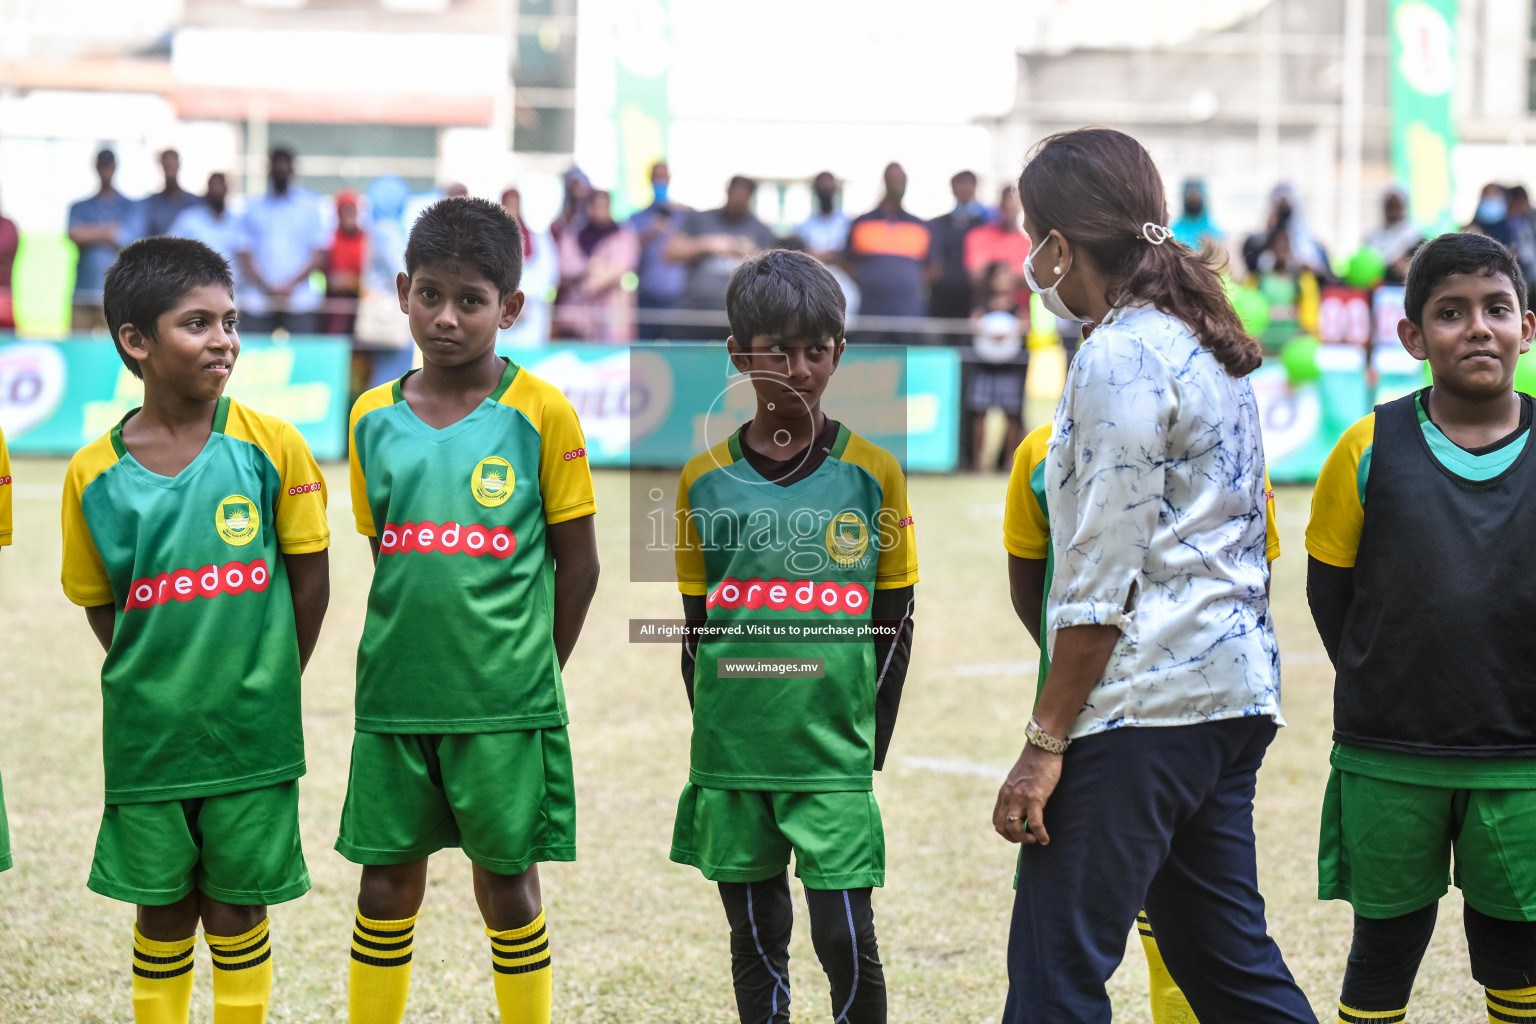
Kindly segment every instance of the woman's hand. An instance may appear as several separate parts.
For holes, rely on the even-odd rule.
[[[1062,755],[1052,754],[1032,744],[1027,744],[999,790],[993,817],[994,828],[1003,838],[1013,843],[1049,845],[1050,839],[1043,820],[1044,807],[1060,781],[1063,759]]]

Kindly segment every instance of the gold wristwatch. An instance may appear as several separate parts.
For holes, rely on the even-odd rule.
[[[1032,715],[1025,729],[1026,742],[1052,754],[1060,755],[1065,753],[1071,741],[1067,739],[1059,739],[1046,732],[1035,717]]]

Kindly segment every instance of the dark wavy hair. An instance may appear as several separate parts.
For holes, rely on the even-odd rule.
[[[1143,224],[1168,225],[1168,214],[1163,180],[1145,149],[1129,135],[1105,128],[1087,128],[1051,135],[1036,146],[1019,179],[1020,200],[1041,244],[1049,230],[1059,231],[1072,245],[1084,249],[1107,279],[1109,303],[1145,302],[1184,322],[1231,376],[1244,377],[1263,362],[1259,344],[1246,332],[1227,295],[1218,270],[1222,260],[1209,244],[1198,253],[1170,238],[1158,245],[1143,238]]]
[[[498,203],[475,197],[461,196],[445,198],[428,207],[418,218],[411,229],[404,255],[407,274],[412,276],[421,266],[464,261],[495,285],[501,297],[519,289],[523,263],[523,237],[517,221]]]
[[[1450,233],[1433,239],[1422,246],[1413,257],[1405,282],[1404,310],[1406,318],[1416,326],[1422,326],[1423,310],[1433,291],[1446,277],[1457,274],[1491,277],[1503,275],[1510,281],[1521,310],[1528,308],[1528,287],[1517,259],[1510,249],[1489,236],[1470,233]]]
[[[105,317],[120,359],[135,377],[142,379],[141,367],[123,348],[120,336],[122,325],[131,324],[146,338],[158,340],[158,320],[194,289],[207,285],[218,285],[232,292],[232,274],[229,264],[220,254],[201,242],[179,237],[152,236],[134,242],[122,249],[105,275],[103,303]]]
[[[782,340],[843,341],[846,305],[842,289],[827,268],[807,253],[778,248],[763,251],[745,260],[733,273],[726,293],[726,310],[733,336],[744,349],[750,348],[754,337],[773,336]]]

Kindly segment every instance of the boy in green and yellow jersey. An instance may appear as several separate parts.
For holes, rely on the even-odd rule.
[[[156,237],[125,247],[105,278],[105,313],[122,361],[144,382],[144,405],[72,457],[63,494],[63,588],[68,599],[82,607],[106,654],[101,676],[106,804],[88,886],[101,894],[138,905],[133,964],[133,1005],[138,1024],[186,1024],[192,987],[193,949],[199,920],[212,954],[216,1024],[257,1024],[265,1018],[273,981],[267,905],[297,899],[310,885],[300,845],[297,780],[305,768],[300,711],[300,675],[316,642],[329,594],[324,480],[306,444],[293,426],[222,397],[240,350],[229,266],[216,252],[192,240]]]
[[[1398,336],[1410,354],[1428,363],[1433,385],[1376,408],[1344,433],[1320,472],[1306,535],[1309,605],[1335,672],[1333,765],[1324,798],[1319,850],[1319,898],[1349,900],[1354,912],[1353,941],[1342,984],[1338,1021],[1401,1021],[1450,876],[1462,892],[1471,974],[1485,988],[1489,1021],[1536,1021],[1536,629],[1536,459],[1531,456],[1532,398],[1513,390],[1515,367],[1536,331],[1519,265],[1506,248],[1483,235],[1449,234],[1421,247],[1410,266]]]
[[[12,544],[12,531],[13,488],[9,455],[3,432],[0,432],[0,547]],[[12,864],[8,826],[3,797],[3,788],[0,788],[0,872],[9,869]]]
[[[398,1024],[408,996],[415,919],[424,897],[429,855],[443,848],[460,846],[473,864],[474,888],[491,946],[495,994],[503,1024],[548,1024],[551,1010],[551,962],[536,863],[575,859],[575,800],[561,671],[577,640],[598,577],[593,486],[579,420],[561,391],[494,352],[497,331],[512,326],[521,310],[522,239],[517,223],[497,204],[467,197],[442,200],[423,213],[411,230],[398,297],[424,361],[423,369],[361,395],[352,412],[350,454],[354,516],[374,553],[375,569],[358,657],[355,734],[347,796],[336,849],[363,868],[351,954],[349,1003],[351,1024]]]
[[[1008,555],[1010,589],[1014,610],[1040,648],[1036,688],[1043,685],[1051,663],[1041,642],[1045,629],[1045,601],[1051,586],[1054,563],[1044,478],[1044,465],[1053,425],[1047,421],[1030,432],[1016,449],[1005,502],[1004,545]],[[1198,1019],[1164,964],[1145,910],[1138,915],[1137,926],[1148,962],[1151,1010],[1154,1024],[1196,1024]],[[1281,555],[1272,491],[1265,473],[1266,557],[1271,563]]]
[[[786,869],[792,852],[806,892],[813,943],[830,983],[833,1019],[848,1024],[884,1024],[887,998],[873,925],[872,888],[884,884],[884,841],[871,775],[884,761],[909,658],[917,560],[904,476],[896,459],[824,413],[820,400],[845,346],[843,293],[825,268],[804,253],[771,250],[746,261],[734,272],[727,294],[730,360],[754,387],[758,406],[752,421],[688,463],[679,485],[677,571],[686,617],[705,637],[684,642],[683,677],[693,710],[691,769],[677,812],[671,856],[717,882],[731,928],[732,971],[740,1020],[754,1024],[789,1020],[788,952],[793,909]],[[736,636],[709,639],[710,629],[747,631],[754,627],[804,631],[796,642],[766,643]],[[885,630],[871,641],[870,624]]]

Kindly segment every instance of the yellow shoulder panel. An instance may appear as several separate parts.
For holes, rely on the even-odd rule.
[[[689,492],[694,482],[710,471],[733,463],[728,439],[689,459],[681,473],[676,498],[677,542],[674,551],[679,590],[682,594],[690,596],[707,596],[707,582],[702,543],[696,523],[689,513],[691,508]]]
[[[388,407],[394,403],[393,381],[365,391],[354,404],[349,417],[348,440],[350,491],[355,523],[360,534],[371,537],[377,535],[371,509],[367,499],[366,476],[358,455],[355,432],[359,420],[369,412]]]
[[[595,497],[583,430],[573,406],[558,388],[521,367],[501,398],[501,403],[523,411],[540,435],[539,482],[546,523],[555,524],[595,513]]]
[[[76,605],[88,607],[113,603],[114,597],[108,573],[97,549],[84,516],[81,502],[84,491],[103,473],[119,461],[109,432],[82,448],[72,457],[66,472],[61,513],[63,543],[61,581],[66,597]]]
[[[1273,488],[1266,467],[1263,476],[1266,535],[1266,560],[1272,563],[1280,557],[1281,551]]]
[[[286,420],[257,411],[231,400],[225,426],[226,436],[256,445],[265,453],[277,471],[280,481],[280,489],[275,502],[275,519],[280,550],[285,554],[306,554],[325,550],[329,545],[330,534],[326,514],[328,492],[324,477],[298,429]]]
[[[1325,461],[1313,493],[1310,516],[1305,535],[1306,549],[1311,556],[1325,563],[1344,568],[1353,568],[1363,527],[1364,510],[1360,495],[1359,472],[1362,459],[1374,441],[1374,412],[1364,417],[1346,430]]]
[[[882,506],[875,532],[880,539],[880,553],[876,573],[876,589],[896,589],[914,585],[919,581],[914,520],[908,500],[905,475],[899,463],[891,453],[850,431],[850,437],[842,455],[842,461],[857,465],[866,470],[878,480],[882,489]]]
[[[349,430],[355,427],[359,419],[367,413],[376,409],[390,406],[394,403],[393,390],[395,382],[392,381],[370,389],[361,394],[355,402],[349,415]]]
[[[12,544],[13,520],[13,491],[12,476],[9,455],[3,432],[0,432],[0,546]]]
[[[1032,485],[1033,474],[1048,452],[1052,423],[1048,421],[1030,431],[1016,449],[1006,494],[1003,532],[1005,549],[1015,557],[1041,561],[1048,556],[1050,543],[1049,526],[1045,510],[1041,508]]]

